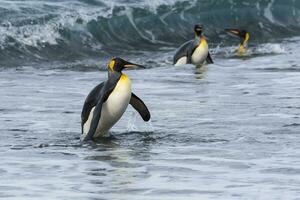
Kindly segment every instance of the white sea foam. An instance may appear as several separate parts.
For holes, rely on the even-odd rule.
[[[286,50],[283,44],[273,43],[266,43],[264,44],[260,44],[256,46],[252,46],[248,47],[246,56],[260,55],[273,54],[282,54],[286,53]],[[226,46],[218,45],[217,47],[213,48],[210,50],[212,54],[222,55],[225,57],[230,57],[234,56],[238,46]]]
[[[286,53],[286,51],[282,44],[274,43],[268,43],[264,44],[258,45],[258,47],[254,49],[253,48],[253,53],[260,54],[281,54]]]

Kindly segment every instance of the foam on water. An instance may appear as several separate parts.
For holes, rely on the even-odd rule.
[[[232,41],[224,37],[224,28],[232,27],[236,28],[245,27],[253,35],[251,39],[254,44],[282,38],[299,33],[300,6],[298,1],[289,1],[283,4],[279,1],[268,1],[267,4],[260,1],[247,2],[225,1],[188,1],[184,0],[152,1],[84,1],[74,0],[70,1],[60,0],[54,2],[50,1],[25,1],[0,1],[1,14],[0,19],[0,65],[24,63],[24,57],[28,63],[43,60],[50,60],[90,59],[99,55],[104,56],[121,53],[125,49],[134,53],[142,51],[155,51],[159,48],[172,47],[177,47],[185,41],[193,37],[192,28],[195,23],[202,23],[205,27],[205,31],[210,43],[215,45],[221,42],[228,46],[232,45]],[[237,23],[241,27],[236,27]]]
[[[247,50],[247,54],[243,56],[245,57],[260,56],[262,56],[276,54],[286,54],[287,52],[284,46],[287,44],[271,43],[264,43],[255,46],[251,45]],[[220,45],[216,46],[218,47],[212,48],[210,50],[213,55],[217,57],[224,57],[229,58],[235,56],[236,56],[235,53],[238,48],[238,46],[235,46],[223,47]]]
[[[268,44],[263,44],[258,46],[253,52],[252,50],[252,53],[257,54],[282,54],[286,53],[286,51],[284,47],[282,47],[284,46],[280,44],[266,43]]]

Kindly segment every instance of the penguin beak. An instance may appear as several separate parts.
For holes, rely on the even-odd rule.
[[[240,37],[240,31],[237,29],[225,29],[226,32],[234,36]]]
[[[139,67],[145,69],[146,67],[142,65],[132,63],[125,61],[124,68],[126,69],[130,69]]]

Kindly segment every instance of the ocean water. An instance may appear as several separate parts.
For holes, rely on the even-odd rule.
[[[245,199],[300,199],[300,25],[300,1],[267,1],[186,1],[175,0],[161,1],[99,0],[45,1],[33,0],[17,1],[7,0],[0,2],[0,156],[0,199],[101,199],[105,200],[140,199],[152,200]],[[146,124],[129,105],[125,114],[112,130],[113,137],[101,141],[84,143],[80,142],[80,114],[86,96],[93,87],[107,78],[106,64],[112,56],[120,56],[127,60],[145,65],[147,69],[124,72],[131,78],[133,90],[147,105],[152,115],[151,121]],[[193,36],[191,29],[194,23],[203,23],[215,64],[196,68],[190,65],[175,67],[171,64],[176,47]],[[226,35],[222,30],[229,27],[245,27],[250,33],[249,55],[241,58],[234,56],[233,50],[238,46],[238,39]]]

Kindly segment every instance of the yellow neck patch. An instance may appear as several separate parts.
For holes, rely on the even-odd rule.
[[[203,44],[203,45],[207,44],[206,39],[203,37],[201,37],[199,45]]]
[[[127,81],[128,78],[126,74],[122,74],[120,78],[120,81]]]
[[[123,74],[122,74],[115,88],[116,91],[123,90],[124,90],[124,87],[127,91],[128,88],[131,88],[131,81],[127,75]]]
[[[246,33],[246,37],[245,38],[244,43],[247,43],[249,41],[250,37],[248,33]]]
[[[244,40],[242,45],[241,43],[238,49],[237,52],[240,56],[241,55],[246,54],[247,50],[247,45],[250,38],[249,34],[247,33],[246,32],[245,40]]]

